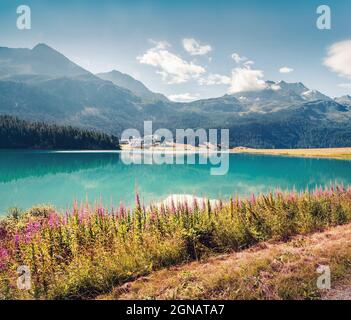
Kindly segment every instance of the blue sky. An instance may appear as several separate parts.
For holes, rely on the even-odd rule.
[[[351,63],[347,56],[351,56],[351,7],[350,0],[296,0],[292,1],[264,0],[230,0],[146,1],[72,0],[68,1],[10,0],[0,0],[0,46],[19,47],[32,47],[38,43],[46,43],[92,72],[102,72],[114,69],[127,73],[142,81],[153,91],[161,92],[175,99],[189,99],[213,97],[255,87],[259,88],[264,80],[302,82],[307,86],[332,96],[351,94]],[[18,30],[16,26],[16,7],[23,4],[30,6],[32,13],[32,30]],[[332,11],[332,30],[319,30],[316,26],[317,15],[316,10],[319,5],[329,5]],[[327,65],[325,60],[330,50]]]

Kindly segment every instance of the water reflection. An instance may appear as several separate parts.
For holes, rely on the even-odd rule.
[[[41,177],[49,174],[68,173],[72,173],[78,171],[103,167],[119,160],[116,154],[107,153],[102,155],[101,153],[65,153],[43,152],[9,151],[11,152],[0,151],[0,182],[9,182],[29,177]]]

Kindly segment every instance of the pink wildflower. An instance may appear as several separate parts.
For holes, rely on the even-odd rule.
[[[5,269],[9,260],[9,256],[10,258],[8,251],[4,248],[0,248],[0,270],[1,270]]]

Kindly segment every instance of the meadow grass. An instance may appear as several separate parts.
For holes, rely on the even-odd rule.
[[[48,206],[35,207],[23,213],[13,210],[11,215],[0,222],[0,299],[88,299],[109,291],[114,287],[161,268],[204,258],[214,254],[241,250],[270,239],[284,241],[295,235],[321,231],[329,227],[345,224],[351,221],[351,189],[340,186],[331,186],[330,188],[301,192],[276,192],[246,199],[234,198],[227,202],[211,207],[210,202],[174,203],[167,205],[151,205],[145,209],[137,195],[134,209],[127,209],[123,204],[116,208],[106,208],[102,206],[85,204],[79,206],[76,202],[71,211],[63,214]],[[16,283],[18,276],[17,267],[27,265],[31,271],[31,290],[18,290]]]
[[[343,148],[321,148],[299,149],[256,149],[239,147],[231,150],[231,152],[236,153],[241,153],[260,154],[280,156],[286,156],[305,157],[330,158],[344,160],[351,160],[351,148],[347,147]]]

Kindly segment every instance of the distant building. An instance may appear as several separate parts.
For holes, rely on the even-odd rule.
[[[144,140],[141,138],[134,138],[129,140],[129,146],[133,148],[143,148],[144,146]]]
[[[130,139],[121,139],[119,142],[119,144],[124,145],[128,145],[130,143]]]
[[[218,150],[218,145],[213,144],[209,142],[205,142],[204,145],[207,149],[214,150]]]
[[[142,138],[131,137],[127,139],[122,139],[120,140],[120,144],[124,145],[128,145],[132,148],[148,148],[161,145],[162,138],[156,135],[149,135]]]
[[[149,135],[144,137],[143,141],[144,145],[143,143],[144,148],[147,148],[155,146],[159,146],[161,143],[162,138],[156,135]]]

